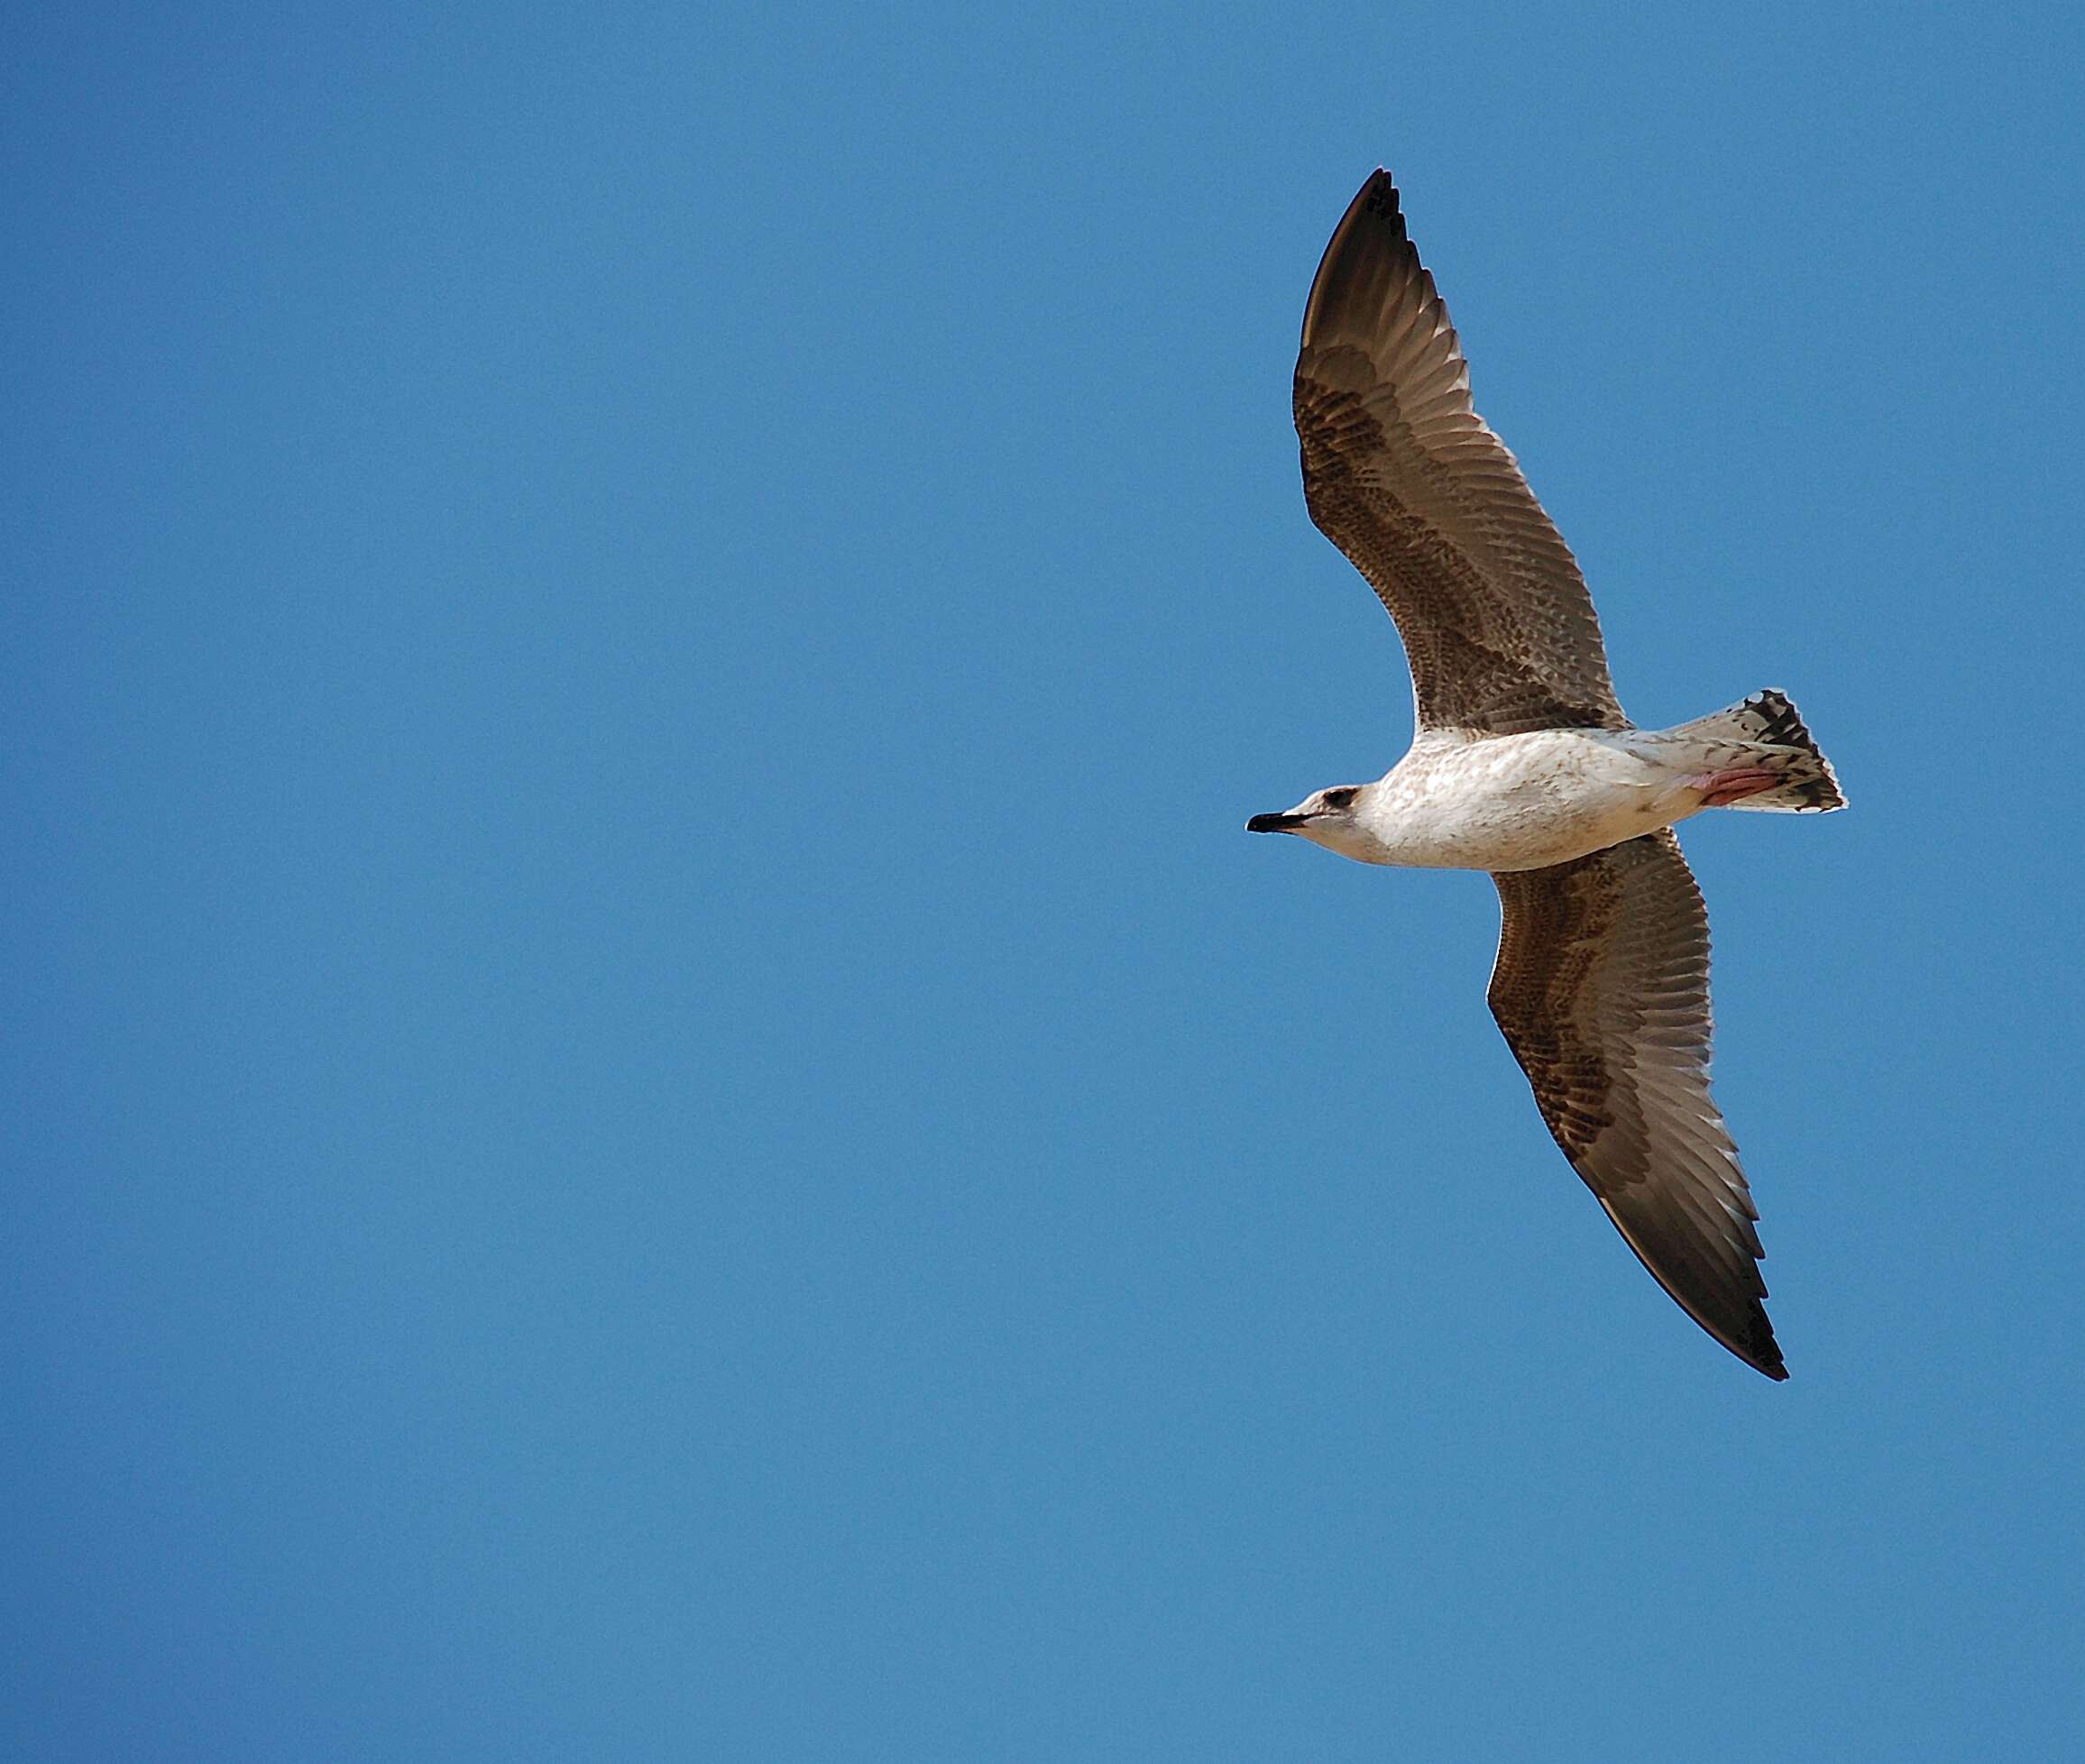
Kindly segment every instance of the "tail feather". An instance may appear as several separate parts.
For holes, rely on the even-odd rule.
[[[1765,688],[1736,705],[1673,729],[1668,733],[1731,741],[1741,748],[1746,762],[1763,764],[1784,775],[1784,781],[1774,787],[1727,805],[1734,809],[1791,813],[1824,813],[1847,805],[1832,767],[1818,747],[1793,703],[1780,691]]]

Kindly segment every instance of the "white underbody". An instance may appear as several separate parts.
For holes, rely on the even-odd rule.
[[[1566,862],[1685,819],[1704,807],[1700,782],[1733,753],[1728,743],[1661,731],[1561,729],[1474,739],[1428,730],[1385,778],[1364,791],[1350,820],[1298,830],[1327,848],[1361,861],[1401,866],[1512,871]]]

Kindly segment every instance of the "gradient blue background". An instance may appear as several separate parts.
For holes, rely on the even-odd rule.
[[[25,1759],[1926,1759],[2071,1756],[2085,1741],[2080,1685],[2080,1205],[2076,1125],[2081,101],[2076,10],[1452,6],[979,12],[927,7],[42,7],[13,15],[5,91],[5,770],[6,1758]],[[1385,767],[1409,736],[1408,684],[1389,622],[1302,511],[1286,403],[1300,304],[1330,226],[1373,165],[1390,163],[1474,359],[1475,391],[1588,569],[1632,714],[1667,723],[1775,683],[1798,696],[1856,804],[1828,822],[1713,816],[1686,834],[1718,932],[1719,1088],[1756,1181],[1790,1384],[1769,1385],[1702,1337],[1641,1273],[1549,1144],[1483,1006],[1496,905],[1482,877],[1369,870],[1241,831],[1247,814]]]

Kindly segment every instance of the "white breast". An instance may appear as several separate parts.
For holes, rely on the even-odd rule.
[[[1467,741],[1427,735],[1364,799],[1355,818],[1381,849],[1370,860],[1408,866],[1515,871],[1567,861],[1670,823],[1673,816],[1673,768],[1632,741],[1633,731],[1557,730]]]

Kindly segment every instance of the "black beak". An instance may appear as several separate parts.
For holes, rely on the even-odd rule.
[[[1294,832],[1305,825],[1311,817],[1293,813],[1257,813],[1246,822],[1246,831],[1257,833]]]

